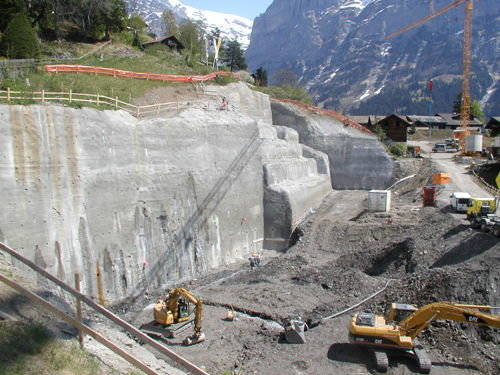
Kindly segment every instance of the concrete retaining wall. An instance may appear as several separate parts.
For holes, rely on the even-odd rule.
[[[366,190],[377,189],[383,189],[390,185],[393,173],[393,161],[376,137],[359,131],[331,118],[306,111],[291,104],[272,102],[272,108],[273,124],[290,127],[298,132],[300,142],[316,150],[321,151],[328,155],[330,167],[332,185],[336,189],[362,189]]]
[[[173,119],[138,121],[124,112],[83,110],[54,106],[4,106],[0,107],[0,165],[1,192],[3,204],[0,225],[1,240],[33,259],[39,265],[60,278],[72,282],[74,272],[82,272],[85,293],[110,300],[142,292],[145,288],[192,277],[211,268],[246,257],[248,253],[261,249],[263,233],[263,178],[261,157],[258,151],[261,144],[257,122],[240,114],[196,111],[186,112]]]
[[[285,249],[295,224],[316,206],[331,189],[327,168],[327,156],[298,144],[298,134],[291,129],[272,126],[269,98],[238,84],[218,89],[230,99],[231,111],[194,109],[180,113],[173,118],[139,120],[121,111],[103,111],[48,105],[18,106],[0,105],[0,192],[3,204],[0,219],[0,239],[61,279],[73,284],[74,272],[81,272],[85,294],[110,302],[142,293],[149,288],[171,285],[180,280],[189,279],[220,265],[243,259],[264,247]]]
[[[267,137],[262,146],[264,171],[264,208],[265,238],[264,247],[270,249],[283,250],[288,247],[289,240],[295,227],[315,208],[320,205],[325,196],[332,191],[328,166],[328,158],[325,154],[311,149],[298,143],[298,133],[291,128],[275,126],[269,130],[277,136]]]

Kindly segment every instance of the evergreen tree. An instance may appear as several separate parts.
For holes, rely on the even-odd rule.
[[[480,104],[478,101],[472,101],[470,105],[470,111],[471,115],[483,122],[485,121],[485,116]],[[456,99],[453,104],[453,112],[459,114],[461,113],[462,99],[462,93],[459,93],[456,98]]]
[[[181,42],[185,47],[186,61],[189,66],[192,66],[197,56],[201,55],[204,48],[202,43],[203,41],[201,37],[201,28],[199,23],[194,22],[190,21],[186,21],[180,25],[178,35]]]
[[[231,71],[244,70],[248,67],[247,66],[240,43],[235,40],[228,42],[224,49],[225,56],[228,61]]]
[[[2,0],[0,3],[0,33],[4,32],[7,26],[13,15],[20,13],[25,13],[26,9],[25,10],[25,5],[23,0]]]
[[[39,53],[39,42],[37,36],[26,15],[27,14],[19,13],[13,16],[6,29],[2,42],[2,48],[3,52],[7,57],[16,59],[31,58],[37,57]]]
[[[267,71],[261,67],[259,67],[253,75],[252,75],[255,81],[255,83],[257,86],[264,87],[268,85]]]

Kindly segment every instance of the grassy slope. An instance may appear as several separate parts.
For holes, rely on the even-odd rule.
[[[16,79],[8,79],[0,80],[0,88],[5,89],[9,86],[11,90],[22,91],[68,91],[99,94],[111,97],[118,97],[121,101],[132,102],[133,98],[142,97],[148,90],[158,87],[176,84],[163,82],[118,78],[107,76],[97,76],[89,74],[63,73],[56,74],[44,72],[40,67],[37,71]],[[80,60],[66,62],[61,60],[61,63],[99,66],[141,72],[180,74],[205,74],[211,72],[211,69],[203,65],[198,65],[191,67],[186,64],[184,56],[171,52],[164,48],[156,48],[148,49],[145,55],[135,48],[118,43],[112,43],[96,53]],[[47,55],[80,56],[92,50],[96,46],[79,43],[75,44],[63,43],[49,43],[44,47]]]

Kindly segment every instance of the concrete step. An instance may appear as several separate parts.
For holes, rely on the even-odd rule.
[[[293,181],[311,177],[318,175],[317,166],[315,159],[305,158],[298,159],[295,159],[274,161],[264,164],[264,177],[265,185],[268,186],[279,184],[289,181]]]

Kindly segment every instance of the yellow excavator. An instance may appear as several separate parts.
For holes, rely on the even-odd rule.
[[[206,340],[205,334],[202,331],[201,324],[203,316],[203,303],[201,299],[195,298],[191,292],[182,288],[177,288],[169,291],[168,295],[164,298],[158,299],[154,307],[154,322],[142,326],[141,330],[150,335],[161,338],[172,338],[181,332],[191,324],[191,304],[194,305],[194,335],[186,338],[183,342],[184,345],[192,345]],[[185,323],[175,328],[174,326],[180,323]]]
[[[435,302],[419,308],[412,305],[393,303],[385,317],[368,312],[363,312],[353,315],[349,327],[350,342],[368,347],[374,354],[377,370],[381,372],[386,372],[388,367],[388,359],[387,354],[394,350],[417,359],[421,373],[430,373],[432,363],[421,345],[416,338],[434,320],[442,319],[493,327],[500,328],[500,316],[480,311],[482,310],[494,311],[491,306],[457,304],[448,302]]]

